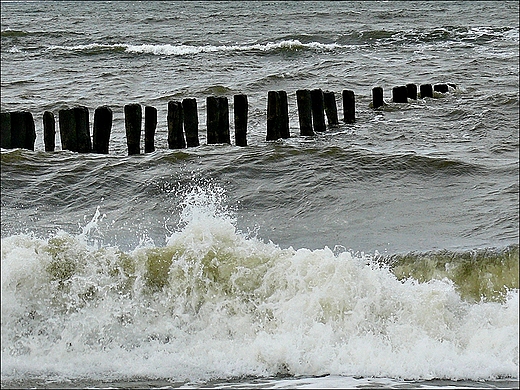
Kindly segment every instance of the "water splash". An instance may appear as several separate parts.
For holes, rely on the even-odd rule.
[[[194,187],[184,193],[178,230],[173,233],[164,247],[140,246],[129,252],[106,246],[97,247],[84,239],[100,219],[99,208],[79,235],[59,232],[46,240],[28,234],[2,238],[2,380],[32,377],[41,378],[62,378],[117,379],[140,376],[188,381],[219,379],[246,376],[268,377],[277,375],[312,376],[325,374],[408,379],[489,379],[503,377],[517,378],[518,369],[518,290],[511,290],[498,302],[472,302],[462,299],[451,279],[398,279],[388,266],[382,266],[369,257],[342,251],[282,248],[248,236],[237,230],[233,214],[224,206],[225,192],[216,188]]]

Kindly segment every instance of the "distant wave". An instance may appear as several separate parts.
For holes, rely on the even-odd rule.
[[[53,52],[58,51],[78,53],[88,55],[100,54],[106,52],[121,52],[137,54],[146,54],[162,56],[178,56],[195,55],[201,53],[233,53],[250,52],[254,53],[301,52],[310,51],[323,52],[352,49],[375,45],[414,44],[455,42],[472,43],[498,40],[519,41],[518,28],[504,27],[490,28],[472,28],[452,26],[442,26],[430,29],[386,30],[347,31],[334,41],[329,43],[319,42],[320,37],[312,37],[310,42],[308,35],[290,35],[277,42],[265,42],[261,43],[220,45],[204,44],[199,45],[155,43],[151,44],[103,43],[94,43],[75,45],[50,45],[46,50]],[[20,38],[46,36],[61,37],[69,33],[61,31],[44,32],[6,29],[1,32],[7,48],[11,47],[9,39],[16,40]],[[18,48],[23,51],[24,47]]]
[[[335,160],[344,167],[349,167],[348,175],[359,175],[365,177],[399,171],[404,171],[430,177],[434,175],[452,175],[456,176],[488,174],[486,166],[448,158],[422,155],[414,153],[392,154],[379,153],[361,149],[344,150],[338,147],[314,148],[304,148],[300,147],[288,148],[283,150],[269,151],[264,150],[258,154],[254,153],[244,158],[242,169],[256,171],[258,164],[262,165],[268,163],[274,159],[282,159],[290,163],[293,159],[306,155],[311,155],[315,158],[320,158],[326,161]],[[49,156],[45,153],[38,154],[30,153],[21,149],[3,150],[1,157],[2,163],[6,168],[12,164],[19,168],[21,164],[41,164],[49,161]],[[226,87],[214,86],[207,89],[206,93],[217,93],[226,91]],[[170,155],[156,156],[156,162],[167,161]],[[507,168],[516,171],[517,166]],[[220,168],[228,169],[227,165]]]
[[[67,46],[53,45],[48,48],[49,51],[60,51],[81,52],[85,54],[97,54],[105,52],[124,52],[127,46],[116,44],[112,45],[108,44],[99,44],[95,43],[93,44]]]
[[[326,43],[320,41],[322,37],[303,34],[289,35],[276,42],[267,42],[248,44],[215,45],[209,44],[194,45],[186,44],[170,44],[158,43],[154,44],[100,43],[95,43],[76,45],[56,45],[46,48],[51,51],[59,50],[84,53],[88,55],[108,51],[171,56],[181,56],[205,53],[240,52],[254,52],[258,53],[312,51],[330,51],[348,49],[374,45],[415,44],[457,42],[468,44],[500,40],[519,42],[519,32],[518,27],[478,27],[452,26],[446,25],[432,28],[392,29],[372,29],[357,31],[347,30],[332,42]],[[7,28],[1,31],[4,46],[9,47],[12,40],[16,42],[21,38],[38,37],[36,38],[48,37],[59,38],[72,35],[81,36],[82,34],[73,32],[57,30],[51,31],[35,31],[11,29]]]
[[[28,35],[28,32],[23,30],[16,30],[10,29],[6,29],[1,31],[1,36],[2,38],[7,37],[22,37]]]
[[[6,28],[1,31],[1,38],[15,38],[35,36],[36,37],[61,37],[67,35],[79,36],[83,34],[78,32],[62,30],[53,30],[49,31],[41,30],[21,30]]]
[[[261,44],[243,45],[221,45],[217,46],[213,45],[198,46],[184,45],[131,45],[126,48],[128,52],[160,54],[165,55],[179,55],[215,52],[244,51],[254,51],[265,52],[281,50],[286,51],[313,50],[333,50],[344,46],[336,44],[324,44],[316,42],[304,43],[298,40],[286,40],[278,42],[270,42]]]
[[[177,45],[167,44],[142,44],[138,45],[120,44],[92,44],[69,46],[52,46],[48,49],[52,51],[57,50],[83,52],[89,54],[108,51],[173,56],[181,56],[202,53],[237,52],[252,51],[250,52],[295,51],[302,51],[306,50],[325,51],[348,47],[349,46],[341,45],[335,43],[327,44],[316,42],[304,43],[295,39],[276,42],[271,42],[246,45],[185,45],[181,44]]]
[[[456,176],[486,174],[486,168],[482,165],[449,158],[423,155],[412,153],[386,154],[363,149],[351,149],[347,150],[337,147],[327,147],[325,148],[299,148],[279,150],[275,154],[269,153],[263,153],[257,156],[252,156],[250,162],[244,161],[243,169],[247,169],[249,165],[253,170],[258,162],[266,163],[275,158],[291,162],[293,156],[310,155],[321,158],[325,161],[335,161],[340,165],[348,168],[348,175],[360,175],[365,178],[371,175],[379,175],[391,172],[404,171],[430,177],[434,175],[452,175]]]
[[[498,27],[494,28],[488,27],[471,27],[473,28],[454,26],[442,26],[431,29],[420,29],[418,28],[405,30],[368,30],[345,35],[339,43],[349,42],[353,40],[358,43],[399,43],[428,43],[433,42],[460,41],[468,43],[475,42],[482,42],[496,40],[501,40],[518,41],[519,37],[518,32],[518,28],[504,27]]]

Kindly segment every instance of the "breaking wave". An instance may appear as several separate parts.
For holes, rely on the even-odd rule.
[[[284,249],[237,230],[233,214],[222,205],[222,191],[196,188],[184,194],[178,229],[170,235],[164,247],[145,240],[134,250],[126,252],[95,239],[99,223],[104,217],[98,209],[90,222],[76,235],[61,231],[47,238],[24,234],[2,238],[2,380],[33,378],[66,380],[72,378],[113,379],[143,376],[179,380],[205,380],[249,376],[268,377],[278,375],[339,375],[409,379],[473,379],[517,378],[518,373],[518,279],[507,286],[507,278],[472,278],[471,283],[492,284],[478,291],[482,298],[465,289],[460,275],[475,274],[475,268],[497,276],[518,272],[518,248],[511,248],[500,254],[475,256],[448,254],[403,256],[382,262],[375,257],[324,249]],[[453,271],[459,264],[463,272]]]

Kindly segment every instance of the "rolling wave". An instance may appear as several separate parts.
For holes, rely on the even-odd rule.
[[[422,283],[437,279],[441,280],[446,278],[452,281],[463,298],[475,301],[484,300],[499,301],[503,299],[511,289],[518,289],[519,283],[519,245],[512,245],[505,248],[497,249],[490,248],[473,250],[464,252],[444,251],[424,253],[411,253],[399,255],[381,256],[377,259],[384,264],[389,264],[392,271],[400,280],[412,278]]]
[[[489,168],[478,164],[445,157],[431,156],[414,153],[402,153],[388,154],[357,148],[325,147],[321,148],[302,146],[289,146],[266,145],[250,150],[244,151],[231,146],[228,152],[223,151],[218,146],[206,145],[200,148],[187,149],[179,151],[168,151],[146,158],[150,165],[158,169],[163,165],[167,166],[176,161],[195,161],[203,155],[208,162],[214,159],[221,161],[212,169],[221,170],[225,172],[236,169],[235,159],[240,158],[240,171],[245,175],[249,170],[256,172],[261,167],[278,165],[282,167],[288,165],[308,165],[304,162],[308,160],[316,164],[316,160],[328,166],[327,161],[334,161],[334,165],[341,168],[341,175],[346,177],[355,177],[360,176],[365,178],[398,172],[405,172],[430,177],[434,175],[471,176],[489,173]],[[12,173],[28,171],[52,164],[60,159],[71,160],[73,164],[81,167],[87,164],[117,165],[128,163],[128,168],[132,165],[126,156],[106,156],[100,155],[78,156],[67,151],[59,151],[52,155],[42,151],[34,153],[19,149],[2,150],[1,159],[4,172],[16,170]],[[517,165],[500,169],[517,171]],[[225,158],[220,157],[222,153],[229,155]]]
[[[401,281],[385,266],[381,266],[368,257],[347,252],[334,253],[331,249],[281,249],[273,243],[265,243],[236,229],[233,216],[219,206],[219,193],[196,189],[184,196],[180,228],[173,233],[164,247],[145,241],[133,251],[124,252],[116,247],[105,246],[92,238],[102,217],[98,211],[77,236],[61,231],[44,240],[25,234],[2,238],[2,381],[30,376],[34,378],[123,378],[129,374],[178,380],[207,380],[237,376],[316,375],[347,375],[409,379],[473,379],[516,378],[518,368],[518,278],[503,295],[500,275],[513,272],[518,266],[518,248],[483,257],[483,262],[464,263],[467,254],[449,256],[449,264],[463,262],[466,276],[479,268],[494,275],[487,283],[497,283],[479,290],[479,294],[492,293],[484,299],[464,300],[458,292],[460,278],[449,279],[452,274],[420,278],[403,277]],[[397,263],[403,267],[423,258],[425,254],[399,259]],[[472,278],[473,283],[486,284],[483,278]]]
[[[286,36],[275,42],[262,42],[251,44],[224,44],[220,45],[204,44],[197,45],[187,44],[174,44],[156,43],[152,44],[104,43],[93,43],[77,45],[53,45],[46,48],[46,51],[90,55],[106,53],[119,53],[146,54],[162,56],[186,56],[204,53],[250,53],[254,54],[312,52],[331,52],[349,50],[354,50],[360,47],[376,45],[417,44],[456,42],[471,44],[499,40],[518,42],[518,29],[513,27],[484,27],[474,28],[451,26],[444,26],[431,29],[417,29],[399,30],[385,29],[352,31],[328,37],[316,36],[305,34],[294,34]],[[25,40],[31,41],[32,37],[48,36],[54,38],[62,38],[69,33],[62,31],[33,31],[5,29],[1,33],[7,50],[13,52],[13,45],[16,50],[25,51],[24,45],[20,46]]]
[[[487,172],[487,168],[479,164],[443,157],[423,155],[416,153],[396,153],[392,154],[377,152],[361,148],[346,148],[331,146],[321,148],[301,146],[287,146],[270,148],[263,152],[252,152],[242,156],[241,169],[247,169],[250,165],[253,169],[256,164],[262,166],[275,163],[298,164],[309,156],[311,161],[320,160],[322,165],[329,161],[334,161],[335,166],[341,167],[344,175],[356,175],[360,174],[364,177],[402,171],[428,176],[442,174],[458,176],[483,174]]]
[[[348,46],[331,43],[332,44],[326,44],[315,42],[303,43],[298,40],[286,40],[278,42],[272,42],[247,45],[188,45],[180,44],[176,45],[168,44],[142,44],[138,45],[122,44],[99,44],[95,43],[91,44],[70,46],[50,46],[49,51],[62,51],[77,52],[87,54],[96,54],[104,52],[124,52],[128,53],[176,56],[192,55],[202,53],[215,53],[248,52],[256,53],[279,52],[318,51],[330,51]]]

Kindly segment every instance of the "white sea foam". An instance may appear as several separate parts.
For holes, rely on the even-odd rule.
[[[272,42],[253,44],[219,45],[191,45],[179,44],[175,45],[169,44],[141,44],[137,45],[123,44],[101,44],[95,43],[82,45],[66,46],[51,46],[48,50],[83,51],[123,50],[129,53],[140,53],[158,55],[168,55],[179,56],[203,53],[232,52],[236,51],[239,52],[247,51],[260,52],[267,52],[277,50],[288,50],[292,51],[305,50],[332,50],[351,47],[334,43],[327,44],[316,42],[303,43],[298,40],[285,40],[278,42]]]
[[[101,50],[106,49],[104,50],[120,49],[126,47],[126,45],[112,44],[103,44],[94,43],[90,44],[85,44],[69,46],[57,45],[48,46],[48,50],[60,50],[73,51],[94,50]]]
[[[202,53],[227,52],[240,51],[248,51],[265,52],[282,49],[285,50],[332,50],[346,46],[333,43],[329,44],[325,44],[316,42],[304,43],[298,40],[286,40],[278,42],[270,42],[261,44],[243,45],[204,45],[200,46],[186,45],[169,45],[171,44],[159,45],[156,44],[152,45],[130,45],[126,46],[126,51],[136,53],[146,53],[158,55],[184,55]]]
[[[426,283],[398,280],[388,269],[372,264],[369,259],[346,252],[335,254],[331,250],[283,249],[237,231],[232,213],[221,206],[222,192],[197,189],[186,194],[178,230],[172,234],[165,247],[140,247],[129,253],[123,253],[114,247],[90,245],[88,236],[95,228],[100,216],[99,209],[81,234],[76,236],[61,232],[48,239],[19,235],[2,239],[2,302],[2,380],[32,377],[63,379],[67,378],[114,379],[140,376],[194,381],[250,375],[269,376],[285,373],[307,376],[328,374],[337,375],[410,379],[490,379],[498,377],[518,377],[518,290],[512,291],[504,301],[471,303],[462,300],[450,280],[433,280]]]

